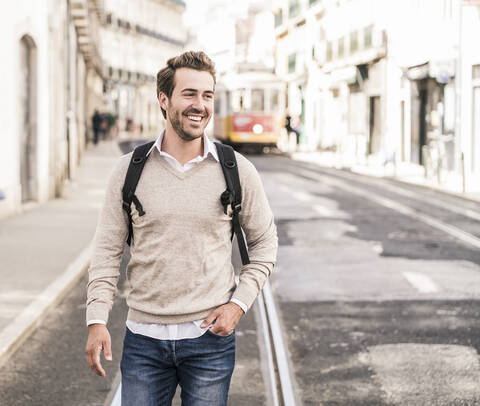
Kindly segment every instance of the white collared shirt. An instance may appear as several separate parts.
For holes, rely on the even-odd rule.
[[[190,338],[197,338],[204,334],[212,325],[202,328],[199,326],[203,323],[204,319],[194,321],[176,324],[148,324],[138,323],[127,320],[126,325],[134,334],[139,334],[153,338],[167,340],[176,340]],[[217,150],[213,142],[204,134],[203,137],[204,144],[203,154],[196,157],[186,163],[182,166],[173,156],[161,150],[162,141],[164,137],[165,131],[162,132],[146,155],[149,156],[156,148],[162,157],[173,167],[180,172],[186,172],[205,159],[211,154],[218,163],[219,161]],[[247,307],[244,303],[236,299],[231,299],[231,301],[237,304],[246,314]],[[105,321],[95,320],[91,320],[88,325],[96,323],[105,324]]]

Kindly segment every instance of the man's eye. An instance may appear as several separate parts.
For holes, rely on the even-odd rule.
[[[205,98],[210,99],[214,98],[213,97],[213,95],[209,94],[205,95]]]

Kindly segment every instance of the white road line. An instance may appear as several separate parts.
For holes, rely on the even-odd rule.
[[[390,191],[397,194],[419,201],[428,201],[428,203],[437,207],[468,217],[475,220],[480,221],[480,213],[470,209],[465,209],[443,201],[430,198],[425,198],[424,196],[420,196],[416,193],[387,183],[381,183],[375,179],[373,180],[365,180],[365,183],[372,184],[376,186]],[[338,175],[340,177],[355,181],[354,177],[348,174],[343,173]]]
[[[327,217],[335,217],[335,213],[327,207],[323,206],[316,204],[318,205],[313,205],[313,209],[319,214],[322,216]]]
[[[112,401],[111,406],[121,406],[121,382],[118,386],[117,391],[116,389],[115,395]]]
[[[421,213],[400,203],[394,201],[390,199],[374,195],[371,191],[366,191],[353,185],[347,184],[343,181],[337,180],[317,173],[312,171],[298,170],[298,172],[314,180],[313,174],[315,176],[315,180],[319,180],[323,183],[327,184],[368,199],[376,203],[410,217],[419,220],[452,236],[460,240],[477,248],[480,248],[480,239],[456,227],[443,222],[427,215]]]
[[[413,285],[419,292],[424,293],[435,293],[439,291],[439,288],[431,278],[421,273],[415,272],[402,272],[403,275],[411,285]]]
[[[311,201],[312,200],[312,196],[306,193],[298,191],[291,190],[290,192],[293,197],[300,201],[307,202]]]

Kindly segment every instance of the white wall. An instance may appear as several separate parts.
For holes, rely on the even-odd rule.
[[[37,156],[35,172],[38,184],[38,195],[39,201],[45,201],[49,195],[49,144],[50,122],[49,77],[48,11],[45,3],[33,0],[18,0],[13,4],[3,7],[0,19],[0,35],[2,39],[2,59],[9,62],[0,64],[0,76],[8,79],[2,81],[2,97],[0,101],[0,120],[2,124],[2,148],[0,148],[0,188],[6,195],[6,199],[0,202],[0,217],[19,210],[21,201],[19,133],[20,129],[20,122],[18,105],[19,101],[18,87],[20,66],[20,41],[23,35],[29,35],[35,43],[37,56],[36,61],[37,70],[36,91],[37,115]]]

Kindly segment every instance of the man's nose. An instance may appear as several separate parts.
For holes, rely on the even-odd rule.
[[[200,95],[199,97],[195,97],[192,103],[192,107],[202,112],[205,111],[205,106],[201,97]]]

